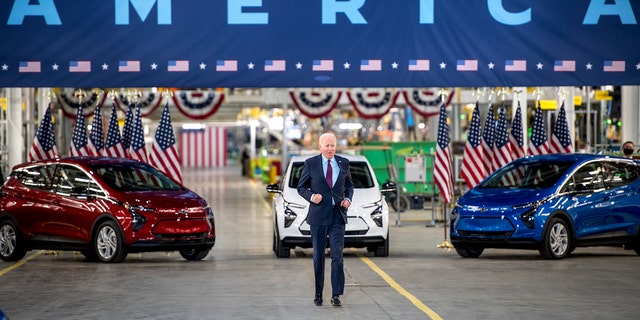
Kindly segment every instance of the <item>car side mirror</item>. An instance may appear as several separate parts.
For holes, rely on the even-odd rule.
[[[396,184],[392,181],[386,181],[382,186],[381,193],[385,194],[388,193],[396,193],[397,189],[397,188]]]
[[[266,187],[267,192],[272,193],[281,193],[281,191],[278,184],[268,184]]]

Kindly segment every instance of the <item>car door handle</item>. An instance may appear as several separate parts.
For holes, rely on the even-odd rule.
[[[59,200],[54,200],[51,202],[55,205],[59,205]]]

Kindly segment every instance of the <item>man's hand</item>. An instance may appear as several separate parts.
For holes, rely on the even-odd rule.
[[[315,204],[319,204],[322,200],[322,195],[318,194],[314,194],[316,195],[313,195],[311,201]]]
[[[343,199],[340,204],[341,206],[345,208],[349,208],[350,204],[351,204],[349,200],[345,199]]]

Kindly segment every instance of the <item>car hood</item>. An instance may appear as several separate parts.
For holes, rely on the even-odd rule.
[[[508,188],[474,188],[466,193],[459,199],[458,204],[462,205],[466,205],[490,207],[508,205],[510,206],[524,204],[541,200],[553,194],[553,188],[547,189],[530,189]]]
[[[121,197],[119,199],[132,205],[145,207],[155,209],[170,209],[200,208],[207,205],[206,201],[194,192],[186,189],[185,190],[165,191],[147,191],[123,192]]]

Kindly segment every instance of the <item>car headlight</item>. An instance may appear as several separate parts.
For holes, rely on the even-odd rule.
[[[297,217],[297,215],[292,209],[292,208],[299,209],[303,209],[307,206],[299,204],[285,201],[284,204],[284,227],[287,228],[291,226],[294,221]]]
[[[529,209],[520,215],[521,222],[522,221],[526,227],[533,229],[535,226],[535,214],[539,206],[542,202],[543,201],[537,201],[539,202],[534,202],[521,205],[516,205],[512,207],[515,209]]]
[[[142,206],[137,206],[126,203],[124,205],[129,212],[132,216],[133,230],[137,231],[141,229],[147,221],[147,218],[143,214],[143,212],[151,212],[155,211],[155,209]]]
[[[206,218],[211,228],[211,229],[215,229],[215,220],[213,210],[208,206],[206,207],[203,208],[203,209],[206,214]]]
[[[373,210],[371,214],[371,217],[374,222],[378,227],[382,227],[383,225],[382,201],[380,200],[373,203],[366,204],[362,206],[362,208],[367,209],[373,208]]]

